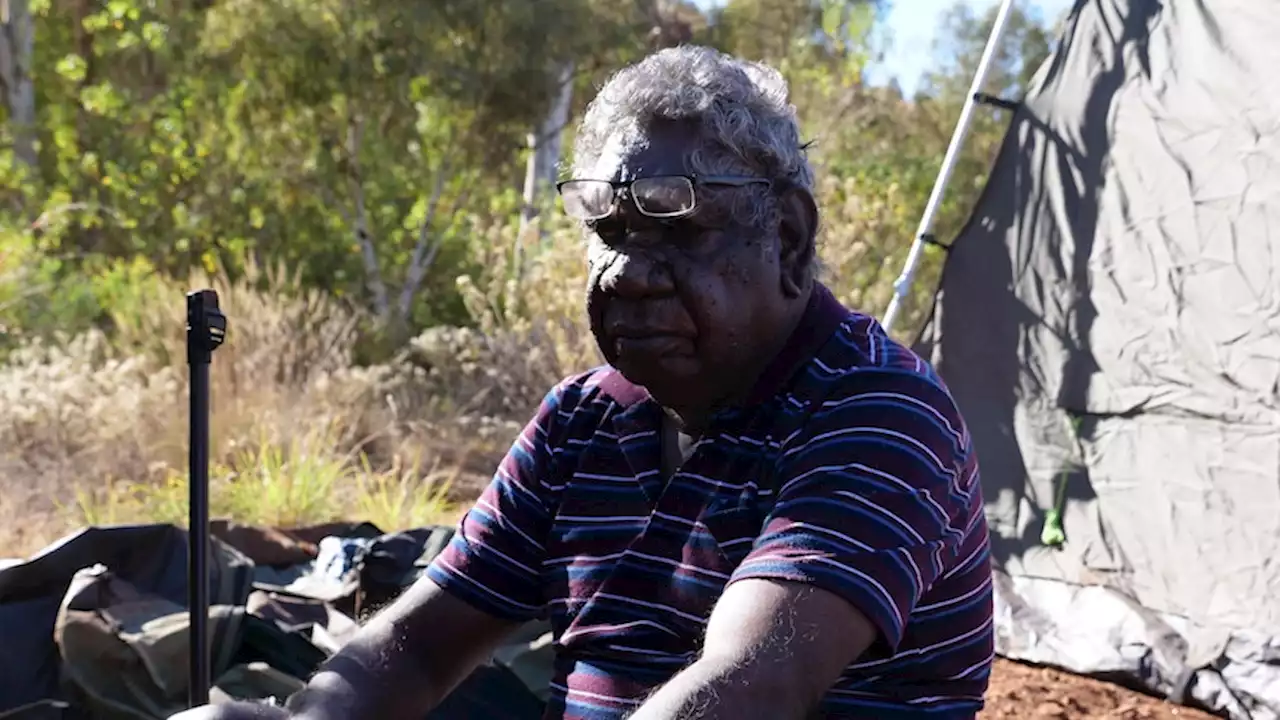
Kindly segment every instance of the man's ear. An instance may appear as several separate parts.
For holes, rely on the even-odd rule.
[[[815,252],[815,242],[818,220],[818,212],[814,198],[808,190],[800,187],[791,187],[781,195],[781,220],[779,226],[779,244],[781,289],[786,297],[798,297],[807,286]]]

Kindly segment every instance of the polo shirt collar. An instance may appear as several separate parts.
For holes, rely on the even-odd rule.
[[[815,282],[806,308],[798,324],[783,347],[761,374],[747,398],[746,405],[753,405],[766,401],[785,388],[795,373],[817,354],[848,315],[848,311],[823,284]]]

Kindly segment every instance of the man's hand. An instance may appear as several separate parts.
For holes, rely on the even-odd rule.
[[[702,656],[653,695],[630,718],[634,720],[710,720],[717,718],[766,717],[777,720],[800,719],[809,715],[847,666],[870,647],[878,632],[859,610],[840,596],[805,584],[759,579],[746,579],[729,584],[709,618]]]
[[[419,720],[438,704],[489,655],[501,639],[519,624],[485,614],[446,592],[425,576],[365,625],[351,641],[324,664],[304,689],[290,698],[285,708],[239,703],[194,709],[176,716],[182,720],[280,720],[293,717],[308,720],[399,720]]]
[[[169,720],[287,720],[289,714],[283,708],[260,703],[237,702],[233,703],[200,706],[170,716]]]

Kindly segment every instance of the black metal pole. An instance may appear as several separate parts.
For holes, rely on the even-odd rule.
[[[209,447],[209,373],[213,350],[221,344],[225,335],[226,319],[219,310],[217,294],[212,290],[202,290],[187,294],[187,357],[190,376],[189,399],[189,544],[188,567],[190,677],[189,682],[189,703],[191,707],[208,704],[211,681],[208,623],[209,619],[209,547],[210,543],[208,485]]]

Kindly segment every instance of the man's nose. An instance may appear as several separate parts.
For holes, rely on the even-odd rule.
[[[601,278],[602,289],[620,296],[636,299],[652,296],[668,294],[674,292],[674,284],[669,267],[649,249],[632,246],[618,249],[611,262]]]

